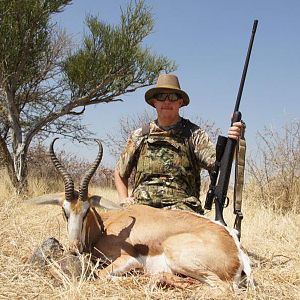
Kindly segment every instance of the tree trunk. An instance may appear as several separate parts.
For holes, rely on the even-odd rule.
[[[4,139],[0,136],[0,152],[1,162],[2,166],[6,169],[9,176],[11,182],[14,187],[16,192],[19,195],[28,193],[28,185],[27,174],[28,176],[27,168],[26,151],[22,151],[19,155],[13,154],[13,158],[8,149]]]
[[[14,174],[15,180],[14,178],[13,184],[15,188],[18,195],[23,195],[28,193],[28,180],[27,176],[28,174],[27,161],[25,152],[23,152],[16,156],[14,154]]]

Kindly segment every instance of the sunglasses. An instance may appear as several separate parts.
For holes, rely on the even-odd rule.
[[[174,101],[174,102],[182,98],[181,96],[175,93],[160,93],[155,95],[154,94],[153,98],[159,101],[166,101],[167,97],[169,101]]]

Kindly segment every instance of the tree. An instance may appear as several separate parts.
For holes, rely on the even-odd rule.
[[[51,133],[61,134],[81,140],[89,133],[86,127],[80,124],[80,119],[87,105],[117,101],[121,101],[121,96],[153,83],[161,71],[169,72],[175,69],[174,63],[169,61],[166,57],[153,55],[148,48],[142,47],[141,43],[151,32],[153,28],[153,20],[149,8],[145,6],[143,1],[131,2],[125,10],[121,12],[120,24],[113,26],[105,23],[93,16],[87,17],[88,32],[84,38],[82,44],[72,51],[71,42],[66,33],[57,30],[56,26],[51,20],[52,15],[62,11],[67,5],[71,4],[71,0],[1,0],[0,5],[0,108],[1,114],[0,137],[0,155],[14,185],[19,193],[27,189],[27,159],[28,150],[33,139],[39,136],[47,137]]]

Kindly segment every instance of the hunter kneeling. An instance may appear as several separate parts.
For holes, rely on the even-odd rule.
[[[200,181],[200,175],[201,169],[212,170],[216,157],[215,145],[211,142],[207,133],[196,125],[179,115],[180,108],[189,104],[190,100],[186,92],[182,90],[177,77],[171,74],[159,75],[156,87],[149,89],[145,95],[145,101],[156,109],[157,119],[149,124],[136,130],[132,133],[122,154],[117,164],[115,172],[115,182],[121,203],[138,203],[160,208],[189,210],[203,215],[203,210],[199,199]],[[228,137],[237,140],[240,136],[243,125],[241,122],[236,122],[229,128]],[[128,198],[128,179],[134,168],[136,171],[132,195]]]

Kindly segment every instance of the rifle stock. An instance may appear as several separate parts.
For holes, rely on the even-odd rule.
[[[218,177],[219,171],[221,165],[221,161],[226,145],[227,141],[226,137],[220,135],[218,138],[216,146],[216,161],[213,168],[210,172],[210,184],[209,189],[207,193],[205,204],[204,208],[210,210],[212,209],[212,205],[215,197],[215,189]]]
[[[225,206],[226,202],[229,183],[232,165],[233,160],[237,141],[233,139],[219,136],[216,148],[216,161],[213,169],[210,175],[211,179],[211,183],[207,195],[204,208],[211,209],[213,200],[215,204],[215,220],[220,222],[224,225],[227,226],[227,225],[223,217],[223,210]],[[254,39],[258,22],[259,21],[255,20],[253,25],[251,37],[248,49],[243,71],[238,93],[231,122],[231,126],[235,122],[241,121],[242,114],[239,110],[239,107],[241,99],[249,62]]]
[[[226,145],[222,156],[218,180],[217,184],[215,188],[215,199],[214,197],[215,205],[215,220],[220,221],[223,225],[228,226],[224,220],[223,215],[223,209],[225,206],[226,201],[231,171],[235,150],[236,145],[237,141],[233,139],[227,138]],[[232,122],[237,122],[241,120],[241,113],[237,112],[234,116],[234,121]]]

